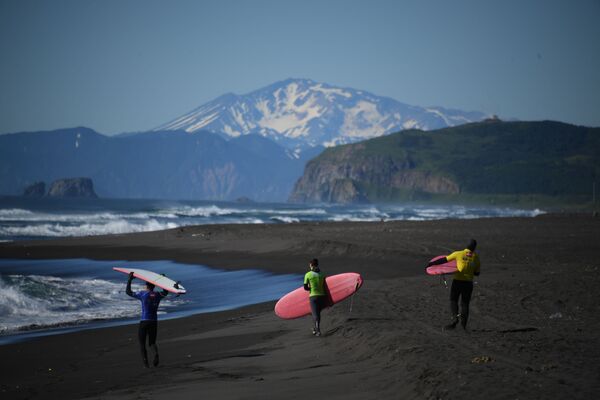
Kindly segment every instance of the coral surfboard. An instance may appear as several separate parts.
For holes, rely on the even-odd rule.
[[[426,268],[427,274],[432,275],[442,275],[451,274],[457,272],[457,267],[456,260],[452,260],[443,264],[431,266]],[[447,255],[441,255],[429,260],[434,261],[447,256]]]
[[[355,293],[363,285],[363,280],[359,273],[343,273],[326,277],[325,281],[328,293],[328,307],[342,301]],[[311,314],[309,298],[309,292],[300,287],[282,297],[275,305],[275,314],[282,319],[292,319]]]
[[[153,284],[156,286],[175,294],[185,294],[186,292],[185,288],[181,284],[170,279],[163,275],[158,274],[154,272],[142,269],[124,268],[117,267],[113,267],[113,270],[127,274],[134,272],[134,277]]]

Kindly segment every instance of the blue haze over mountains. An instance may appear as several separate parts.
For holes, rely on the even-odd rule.
[[[227,141],[220,136],[209,132],[199,132],[193,135],[181,131],[153,132],[113,137],[104,136],[88,128],[71,128],[54,131],[26,133],[0,136],[0,191],[4,194],[20,194],[25,186],[37,181],[50,182],[61,177],[86,176],[93,180],[96,192],[101,197],[133,198],[192,199],[232,200],[244,196],[261,201],[281,201],[286,199],[295,181],[302,173],[306,159],[290,157],[286,150],[269,140],[257,135],[247,135]]]
[[[368,92],[354,89],[337,87],[307,79],[294,79],[290,78],[241,96],[229,93],[199,107],[157,128],[157,130],[184,130],[191,133],[200,130],[206,130],[234,137],[249,134],[257,134],[270,138],[286,147],[303,149],[307,147],[328,146],[351,143],[384,135],[406,129],[432,130],[481,120],[490,117],[484,113],[445,109],[441,107],[421,107],[405,104],[390,98],[377,96]]]
[[[0,135],[0,195],[20,195],[26,186],[39,181],[49,182],[66,177],[88,177],[93,180],[96,191],[100,197],[229,200],[245,197],[258,201],[286,201],[295,183],[302,174],[306,163],[328,146],[355,142],[408,128],[433,129],[486,119],[484,113],[449,110],[438,107],[425,108],[413,106],[358,90],[335,87],[305,79],[287,79],[242,96],[231,94],[224,95],[152,131],[111,136],[106,136],[84,127]]]

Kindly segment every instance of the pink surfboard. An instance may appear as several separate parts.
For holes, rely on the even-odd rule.
[[[355,293],[362,285],[363,281],[359,273],[345,273],[326,277],[325,281],[328,292],[328,302],[327,307],[342,301]],[[301,287],[283,296],[275,305],[275,314],[282,319],[292,319],[311,314],[309,298],[309,292],[305,290]]]
[[[432,275],[440,275],[451,274],[457,271],[457,267],[456,260],[452,260],[443,264],[431,266],[426,268],[427,274]],[[447,256],[446,255],[442,255],[433,258],[429,261],[434,261]]]

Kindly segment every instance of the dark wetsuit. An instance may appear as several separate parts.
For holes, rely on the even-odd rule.
[[[147,365],[148,360],[146,346],[146,340],[148,340],[148,344],[154,353],[154,366],[158,365],[158,350],[156,345],[157,331],[157,312],[160,301],[169,293],[166,291],[158,292],[146,290],[135,293],[131,291],[131,281],[128,281],[126,292],[129,296],[139,299],[142,305],[142,315],[138,331],[138,337],[140,346],[140,350],[143,358],[144,364]]]
[[[456,251],[449,255],[429,263],[428,266],[442,264],[456,259],[457,266],[457,270],[454,275],[450,293],[450,309],[453,321],[446,328],[454,328],[459,319],[464,329],[466,328],[469,315],[469,305],[471,300],[473,289],[473,277],[479,275],[480,271],[480,261],[478,256],[474,250],[467,248],[460,251]],[[458,306],[459,298],[461,303],[461,309],[460,314]]]

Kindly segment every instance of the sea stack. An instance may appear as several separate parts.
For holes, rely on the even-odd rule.
[[[46,186],[44,182],[37,182],[28,186],[24,189],[23,196],[25,197],[36,198],[40,198],[44,196],[45,194]]]
[[[47,196],[55,198],[96,198],[98,197],[94,191],[93,186],[93,181],[89,178],[70,178],[66,179],[61,179],[53,182],[50,187]]]

